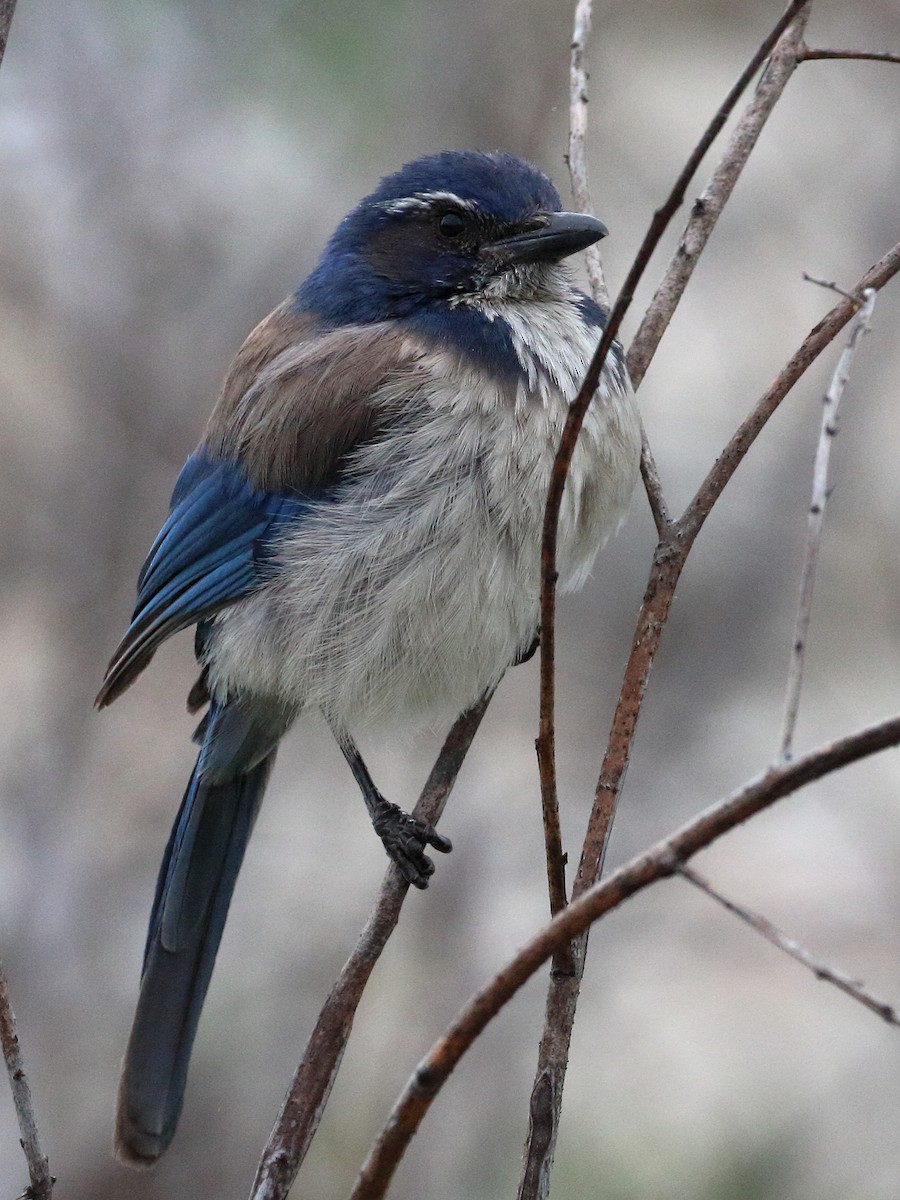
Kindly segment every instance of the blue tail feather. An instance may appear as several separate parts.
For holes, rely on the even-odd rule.
[[[174,825],[160,871],[145,951],[140,996],[126,1053],[119,1093],[116,1138],[118,1155],[128,1163],[150,1165],[162,1154],[173,1137],[181,1109],[191,1050],[236,880],[276,753],[278,741],[290,723],[291,713],[244,710],[234,705],[212,706],[204,741]]]

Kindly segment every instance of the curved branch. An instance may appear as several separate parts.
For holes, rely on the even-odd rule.
[[[702,159],[766,56],[776,48],[749,112],[754,112],[754,124],[743,118],[737,130],[745,129],[736,148],[734,137],[714,182],[723,174],[730,178],[729,188],[717,187],[718,205],[723,206],[765,120],[791,74],[797,42],[801,39],[810,0],[794,0],[759,48],[721,106],[688,159],[663,206],[657,210],[614,305],[579,392],[571,404],[552,472],[544,518],[541,554],[540,726],[537,751],[542,764],[542,783],[556,791],[554,738],[556,557],[559,511],[574,448],[588,407],[597,388],[604,363],[647,264],[675,212],[682,203],[689,184]],[[637,387],[662,332],[661,328],[654,342],[652,331],[645,333],[634,362],[629,351],[629,370]],[[666,288],[666,324],[681,293],[675,280]],[[698,255],[714,222],[712,207],[703,222],[705,234],[697,236]],[[739,158],[739,163],[730,164],[728,155]],[[690,272],[679,285],[682,291]],[[778,41],[789,28],[783,42]]]
[[[634,894],[678,872],[680,865],[742,822],[808,784],[844,766],[900,743],[900,715],[819,748],[792,763],[775,765],[724,800],[711,807],[583,893],[529,941],[503,969],[462,1009],[455,1021],[421,1061],[393,1109],[356,1182],[350,1200],[381,1200],[404,1150],[444,1082],[480,1033],[516,992],[559,948],[583,933],[592,924]]]

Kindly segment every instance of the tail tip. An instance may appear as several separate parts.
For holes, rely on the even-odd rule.
[[[167,1149],[171,1141],[174,1130],[162,1132],[147,1130],[136,1123],[124,1107],[120,1106],[117,1112],[114,1145],[115,1158],[122,1164],[128,1167],[141,1170],[152,1168]]]

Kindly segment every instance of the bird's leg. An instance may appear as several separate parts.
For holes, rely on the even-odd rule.
[[[450,840],[437,832],[432,825],[412,817],[395,804],[386,800],[378,790],[359,751],[349,734],[332,726],[332,730],[361,791],[375,831],[382,841],[389,856],[409,884],[421,889],[426,888],[435,868],[433,862],[423,851],[428,844],[444,854],[453,849]]]

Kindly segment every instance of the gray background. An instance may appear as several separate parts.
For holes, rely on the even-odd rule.
[[[193,758],[183,698],[194,676],[188,635],[174,640],[125,699],[99,717],[90,703],[132,603],[134,578],[230,358],[246,332],[310,269],[334,223],[382,173],[421,153],[452,146],[500,147],[535,159],[569,195],[564,165],[571,4],[560,0],[351,0],[348,4],[21,0],[0,80],[0,685],[0,941],[60,1198],[244,1196],[300,1047],[368,911],[386,863],[330,737],[311,729],[285,744],[241,880],[197,1044],[182,1131],[156,1172],[132,1176],[110,1160],[113,1101],[157,863]],[[900,1040],[895,1032],[779,954],[682,883],[666,882],[596,928],[573,1049],[553,1196],[557,1199],[894,1200],[900,1168]],[[801,280],[803,269],[850,284],[898,238],[900,68],[871,63],[805,64],[772,119],[640,392],[642,407],[671,505],[685,504],[729,433],[832,299]],[[729,487],[692,554],[653,677],[611,851],[617,863],[767,765],[776,749],[821,395],[837,356],[836,346],[791,395]],[[340,1197],[407,1073],[464,1000],[543,922],[546,905],[536,769],[536,666],[507,679],[477,739],[444,822],[456,848],[425,895],[415,894],[372,982],[298,1195]],[[813,622],[798,750],[897,709],[900,285],[881,296],[846,398]],[[592,53],[590,168],[611,286],[619,284],[652,211],[780,5],[647,0],[598,6]],[[757,907],[877,992],[900,1002],[900,756],[893,751],[803,792],[729,837],[697,863],[734,897]],[[514,1191],[543,1000],[543,976],[526,988],[452,1077],[397,1177],[396,1200],[509,1197]],[[561,605],[559,753],[565,842],[576,855],[654,541],[643,494],[582,595]],[[896,0],[823,1],[809,27],[811,44],[900,49]],[[437,731],[363,737],[375,776],[397,801],[411,803],[440,742]],[[16,1196],[25,1180],[10,1101],[0,1086],[0,1192]],[[628,338],[667,258],[660,253],[625,331]]]

